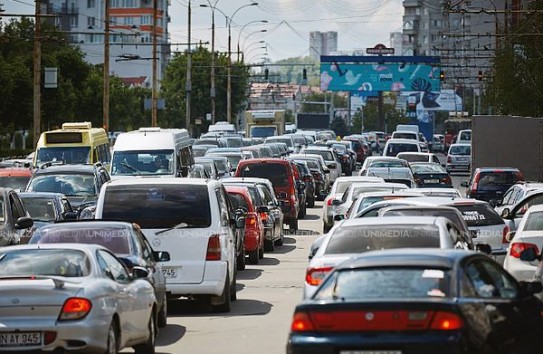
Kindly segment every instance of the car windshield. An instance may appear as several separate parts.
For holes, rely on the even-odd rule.
[[[370,163],[368,167],[382,168],[395,167],[408,167],[408,165],[405,161],[399,160],[377,160],[370,162]]]
[[[408,225],[365,225],[364,227],[354,226],[344,226],[335,230],[330,239],[324,253],[329,254],[361,253],[373,250],[378,250],[396,248],[440,248],[439,228],[434,225],[426,225],[410,224]]]
[[[90,261],[84,252],[76,250],[64,249],[27,249],[11,251],[5,248],[4,252],[0,252],[0,276],[51,276],[80,277],[90,275]]]
[[[129,176],[138,175],[169,175],[173,174],[174,162],[174,157],[173,150],[143,150],[141,151],[115,151],[113,157],[111,168],[111,175],[125,175]]]
[[[126,255],[131,254],[131,231],[125,227],[113,227],[93,225],[72,225],[64,227],[47,227],[38,229],[28,243],[39,243],[43,244],[62,243],[97,244],[107,248],[112,252],[119,255]]]
[[[274,187],[283,187],[288,186],[288,175],[286,165],[277,163],[260,163],[258,164],[252,163],[244,166],[240,171],[239,177],[256,177],[269,179],[272,183]]]
[[[1,176],[0,179],[0,187],[6,187],[19,190],[24,191],[29,180],[30,180],[30,176]]]
[[[312,154],[319,155],[323,157],[325,161],[333,161],[335,160],[333,155],[332,152],[331,152],[327,150],[304,150],[303,152],[307,154]]]
[[[460,133],[459,139],[462,140],[467,141],[471,141],[471,132],[469,131],[464,131]]]
[[[209,227],[211,223],[210,201],[206,185],[180,184],[162,184],[157,183],[145,185],[111,186],[106,191],[103,204],[102,218],[138,223],[143,229],[168,228],[184,223],[189,227]]]
[[[441,165],[432,163],[433,164],[412,164],[411,167],[413,173],[446,173],[446,171]]]
[[[452,145],[449,151],[449,154],[452,155],[471,155],[471,146],[467,145]]]
[[[31,181],[27,190],[29,192],[48,192],[61,193],[67,196],[96,196],[94,174],[43,174],[41,175],[36,175]]]
[[[543,214],[542,210],[537,212],[530,212],[528,216],[524,225],[523,231],[543,231]]]
[[[499,225],[504,224],[504,220],[499,216],[495,210],[491,208],[488,204],[482,204],[462,205],[454,205],[461,213],[464,219],[469,227]]]
[[[90,147],[43,147],[38,149],[37,154],[36,163],[39,165],[46,162],[61,162],[65,164],[86,164],[90,163]]]
[[[56,214],[54,206],[54,199],[47,197],[25,197],[21,196],[21,200],[22,200],[32,219],[42,221],[54,221],[56,218]]]
[[[366,269],[355,269],[341,270],[333,274],[321,287],[312,298],[318,300],[334,300],[347,301],[352,300],[356,301],[370,299],[402,299],[411,298],[446,297],[450,296],[450,282],[451,277],[449,269],[409,267],[378,267]]]

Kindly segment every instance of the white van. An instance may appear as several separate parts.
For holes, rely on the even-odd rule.
[[[237,132],[235,125],[229,123],[225,121],[220,121],[208,127],[208,132],[210,133],[214,133],[225,134],[227,133],[236,134]]]
[[[471,144],[471,129],[467,129],[465,130],[460,130],[457,136],[456,143],[457,144]]]
[[[398,153],[403,152],[422,152],[419,142],[417,140],[407,139],[389,139],[386,144],[383,152],[383,156],[387,156],[396,157]]]
[[[219,181],[194,178],[133,178],[112,181],[102,186],[95,213],[97,219],[109,219],[133,222],[138,224],[155,251],[167,251],[170,255],[170,261],[161,266],[166,279],[167,294],[171,299],[183,296],[198,298],[209,301],[214,311],[221,312],[230,311],[230,301],[236,299],[236,227],[243,226],[236,223],[233,209],[225,189]]]
[[[149,127],[125,133],[118,134],[113,150],[110,174],[112,179],[137,176],[161,176],[184,177],[188,175],[188,170],[194,163],[189,132],[185,129],[164,129],[157,127]]]

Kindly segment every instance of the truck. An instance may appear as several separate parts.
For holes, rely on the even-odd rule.
[[[250,110],[246,112],[246,117],[245,115],[246,127],[245,131],[247,137],[265,138],[271,136],[281,135],[284,133],[285,123],[285,110]]]
[[[472,138],[471,145],[472,171],[479,167],[515,167],[519,169],[526,180],[537,181],[543,181],[543,118],[534,118],[514,116],[504,116],[483,115],[471,117]]]
[[[322,130],[326,130],[330,129],[330,114],[326,113],[298,113],[296,116],[296,125],[297,129],[302,130],[318,131]]]

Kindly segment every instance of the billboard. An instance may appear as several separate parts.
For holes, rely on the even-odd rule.
[[[439,91],[440,87],[439,68],[427,64],[413,63],[392,63],[380,64],[372,63],[346,64],[335,62],[331,63],[321,63],[321,67],[320,86],[322,91],[415,91]]]
[[[401,92],[400,96],[405,98],[406,103],[407,101],[407,106],[417,106],[418,110],[439,111],[462,111],[462,98],[452,89],[450,90],[442,90],[438,92],[408,92],[410,91]]]

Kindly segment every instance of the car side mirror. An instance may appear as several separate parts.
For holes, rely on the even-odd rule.
[[[245,224],[245,217],[237,217],[235,223],[236,228],[240,229],[244,228]]]
[[[519,283],[521,290],[521,294],[525,296],[529,296],[540,293],[543,291],[543,284],[539,281],[528,282],[526,281],[520,281]]]
[[[339,214],[335,215],[334,215],[333,219],[335,220],[333,221],[342,221],[344,218],[344,216]]]
[[[338,206],[338,205],[342,204],[342,201],[337,199],[333,199],[332,201],[332,205],[334,206]]]
[[[461,183],[461,187],[465,187],[465,188],[469,187],[468,182],[466,181],[462,181]]]
[[[513,239],[516,233],[515,231],[511,231],[509,232],[505,235],[505,239],[507,242],[511,242]]]
[[[494,199],[490,199],[492,200],[488,200],[490,201],[488,202],[491,207],[494,208],[499,205],[499,204],[498,200]]]
[[[504,208],[502,211],[500,216],[504,219],[510,219],[511,215],[509,208]]]
[[[521,252],[520,256],[520,260],[522,261],[531,262],[536,260],[540,260],[541,258],[542,257],[538,256],[534,248],[528,248]]]
[[[325,175],[326,174],[329,174],[331,171],[327,169],[328,170],[324,170]]]
[[[309,261],[310,260],[314,257],[317,252],[319,248],[320,247],[317,247],[313,249],[308,256]]]
[[[337,168],[337,164],[335,163],[330,163],[332,164],[329,164],[326,166],[330,169],[335,169]]]
[[[73,211],[68,211],[64,213],[64,219],[67,220],[76,220],[78,216],[78,213]]]
[[[489,255],[493,254],[492,253],[492,249],[490,245],[486,244],[477,244],[475,248],[476,250],[476,251]]]
[[[14,226],[17,229],[26,229],[31,228],[34,224],[32,218],[25,216],[17,219]]]
[[[155,261],[160,262],[167,262],[171,260],[169,252],[161,251],[155,251],[154,254]]]
[[[261,206],[257,207],[256,211],[259,213],[269,213],[270,211],[268,207],[266,206]]]
[[[145,279],[149,277],[149,272],[146,268],[139,266],[134,266],[132,269],[132,278],[135,279]]]

